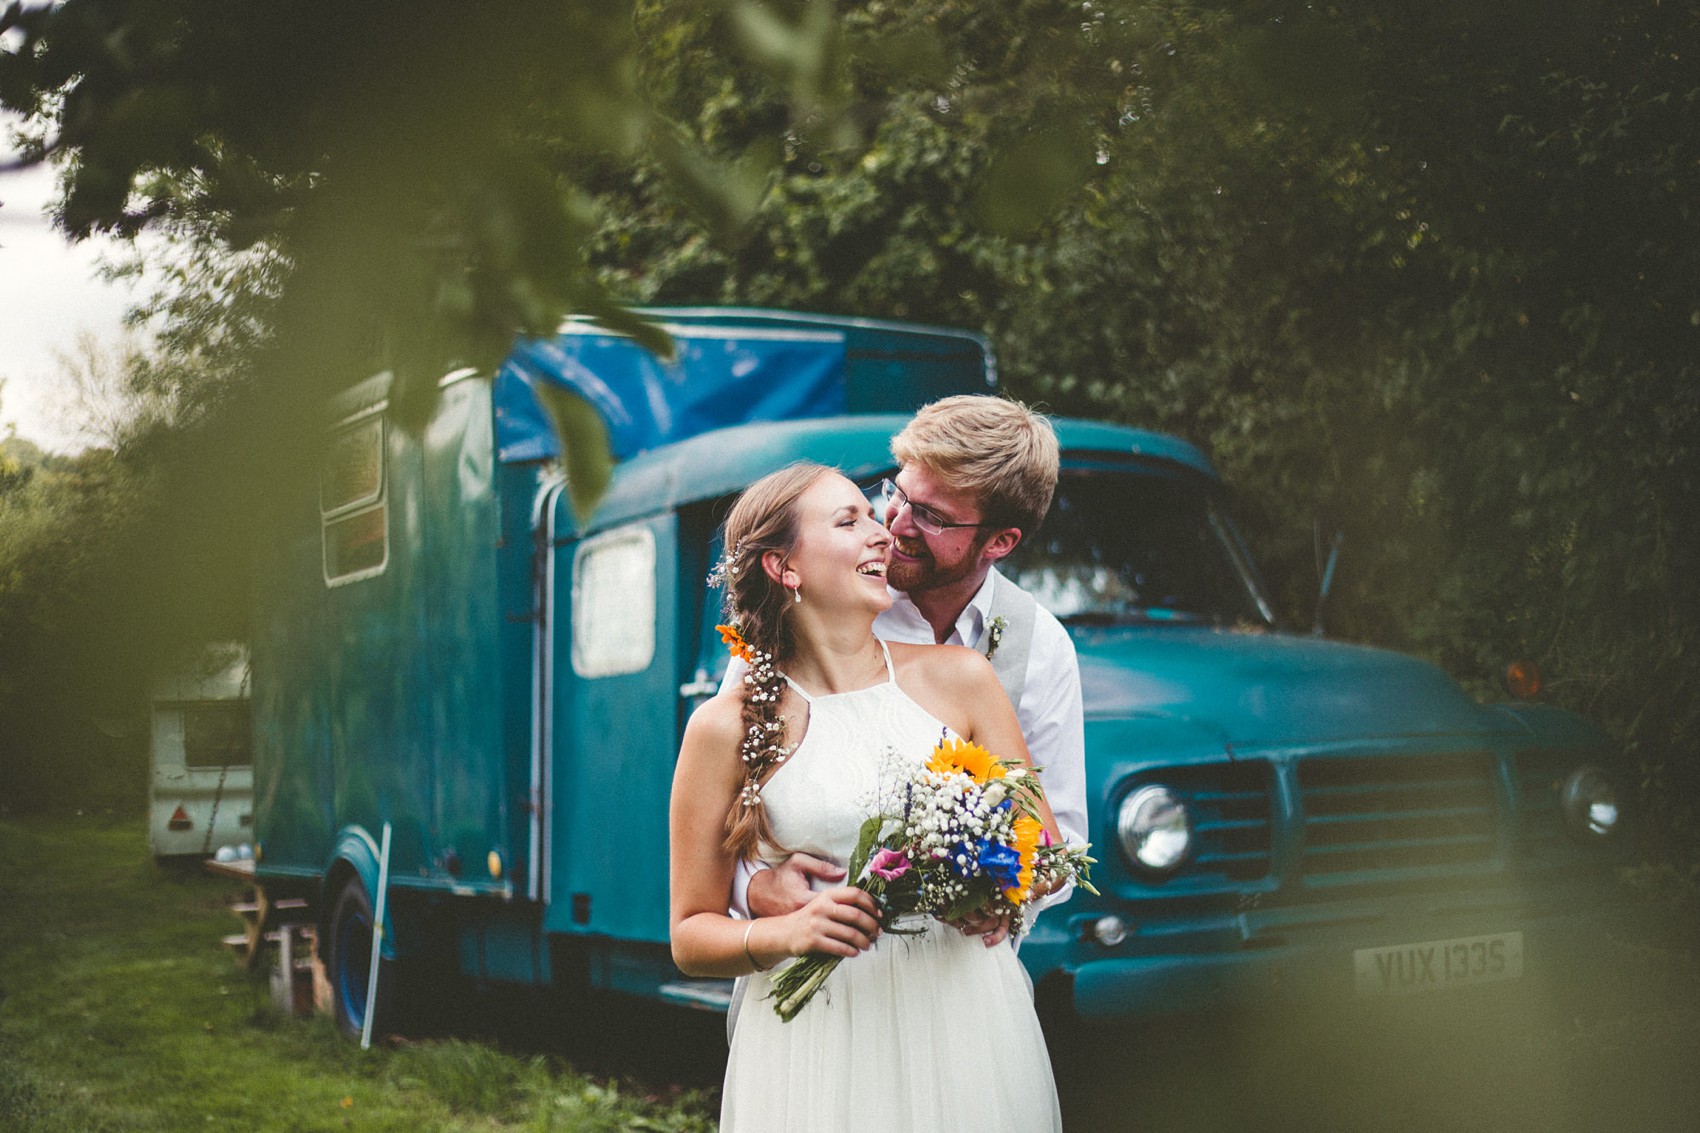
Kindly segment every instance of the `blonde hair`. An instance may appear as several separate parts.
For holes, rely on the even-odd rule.
[[[723,544],[726,550],[717,573],[722,577],[724,613],[754,653],[743,686],[741,757],[745,783],[727,816],[725,849],[736,856],[753,857],[762,845],[776,845],[759,790],[762,778],[786,758],[785,727],[778,710],[785,681],[774,665],[791,657],[795,643],[785,615],[791,600],[784,588],[768,577],[761,564],[764,553],[775,550],[788,559],[798,539],[798,501],[821,476],[832,470],[822,465],[799,461],[752,483],[734,503],[723,528]]]
[[[1025,538],[1038,526],[1049,509],[1058,479],[1059,445],[1049,419],[1017,401],[990,395],[956,395],[926,404],[891,442],[891,452],[900,465],[916,464],[925,467],[952,490],[973,493],[980,501],[984,520],[991,525],[1018,527]]]

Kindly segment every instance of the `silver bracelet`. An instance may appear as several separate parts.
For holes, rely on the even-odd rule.
[[[756,973],[771,971],[772,965],[764,966],[759,963],[752,954],[749,944],[750,935],[753,930],[755,920],[751,919],[747,924],[743,939],[743,951]]]

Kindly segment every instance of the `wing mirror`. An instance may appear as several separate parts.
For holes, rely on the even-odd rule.
[[[1319,590],[1311,633],[1315,636],[1322,636],[1325,631],[1325,608],[1332,586],[1344,538],[1344,531],[1336,530],[1328,541],[1326,559],[1324,559],[1324,545],[1321,523],[1319,519],[1313,525],[1313,540],[1316,564],[1320,579]]]

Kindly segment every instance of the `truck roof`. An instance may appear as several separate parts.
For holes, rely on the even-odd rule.
[[[499,459],[522,462],[559,456],[559,441],[538,394],[552,388],[568,390],[592,406],[607,428],[610,451],[620,460],[700,434],[746,423],[910,411],[924,403],[950,394],[990,392],[995,386],[995,361],[984,337],[965,330],[886,321],[745,308],[654,308],[638,310],[672,340],[674,357],[659,358],[634,339],[580,318],[569,320],[556,335],[519,341],[496,375],[494,385]]]
[[[909,421],[910,414],[871,414],[740,425],[704,434],[640,454],[620,464],[588,527],[595,530],[681,505],[734,494],[761,476],[795,461],[812,461],[840,469],[851,479],[861,483],[893,467],[889,441]],[[1119,425],[1069,418],[1053,418],[1066,466],[1101,459],[1155,462],[1186,470],[1218,483],[1219,475],[1200,449],[1171,436]]]

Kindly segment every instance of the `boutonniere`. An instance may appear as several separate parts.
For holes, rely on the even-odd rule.
[[[1000,645],[1007,624],[1005,618],[1001,615],[993,618],[990,624],[987,637],[988,643],[985,655],[989,661],[994,657]]]

